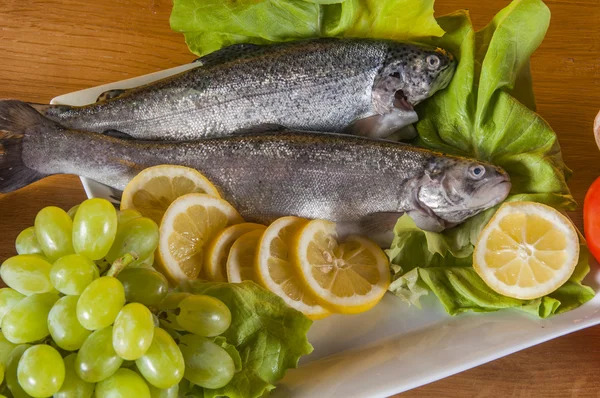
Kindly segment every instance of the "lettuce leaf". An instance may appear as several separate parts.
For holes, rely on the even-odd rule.
[[[392,38],[400,40],[413,40],[433,36],[440,36],[444,33],[433,16],[433,0],[266,0],[262,1],[250,0],[174,0],[170,23],[173,30],[183,33],[190,51],[200,56],[233,44],[242,43],[265,44],[299,39],[329,36],[343,36],[385,38]]]
[[[529,67],[529,57],[542,41],[549,23],[550,13],[541,0],[517,0],[501,11],[488,26],[478,32],[474,31],[467,12],[458,12],[437,20],[447,34],[439,39],[433,39],[432,43],[451,50],[460,60],[454,77],[448,88],[417,107],[420,119],[416,126],[419,133],[417,145],[489,161],[502,167],[510,174],[513,187],[511,193],[531,196],[521,196],[521,200],[533,200],[572,210],[576,207],[566,183],[569,173],[563,161],[557,136],[548,124],[530,108],[534,107],[531,85],[524,87],[522,80],[530,81]],[[525,106],[519,99],[530,104]]]
[[[236,364],[236,372],[231,382],[223,388],[218,389],[194,388],[194,396],[209,398],[225,397],[234,398],[256,398],[273,389],[276,382],[282,378],[287,369],[297,367],[299,358],[310,353],[313,349],[306,336],[312,322],[301,313],[287,306],[281,298],[252,282],[246,281],[238,284],[211,282],[196,280],[180,287],[181,290],[212,296],[224,302],[232,312],[232,323],[228,330],[213,341],[230,353]]]
[[[436,295],[448,313],[454,315],[467,311],[488,312],[509,308],[514,308],[543,318],[570,310],[590,300],[594,295],[594,290],[582,284],[583,279],[589,271],[589,253],[582,236],[580,236],[580,255],[578,263],[569,281],[554,292],[544,297],[533,300],[520,300],[503,296],[490,289],[473,269],[471,253],[460,258],[453,254],[448,243],[448,237],[443,234],[419,230],[409,216],[402,216],[395,227],[395,239],[387,253],[393,263],[392,270],[394,274],[389,290],[408,303],[420,307],[419,298],[431,291]],[[444,248],[434,253],[430,247]],[[464,246],[472,249],[473,245],[469,243]]]
[[[415,144],[439,151],[482,159],[503,167],[511,176],[512,188],[508,200],[527,200],[544,203],[563,210],[573,210],[576,206],[566,184],[571,172],[564,164],[556,135],[549,125],[536,113],[528,59],[542,41],[549,24],[550,12],[541,0],[516,0],[499,12],[484,29],[475,33],[467,11],[460,11],[437,19],[446,34],[441,38],[433,38],[429,42],[447,49],[457,56],[459,63],[453,79],[448,88],[417,107],[420,119],[416,126],[419,134]],[[570,310],[594,297],[594,291],[580,283],[589,271],[588,252],[582,236],[579,262],[570,280],[551,295],[534,300],[518,300],[502,296],[490,289],[473,270],[471,254],[479,233],[495,212],[495,208],[473,217],[463,224],[441,234],[420,231],[408,217],[402,217],[396,225],[394,242],[387,253],[392,263],[398,266],[390,290],[407,301],[415,303],[425,286],[439,298],[448,313],[453,315],[466,311],[494,311],[505,308],[514,308],[544,317]]]

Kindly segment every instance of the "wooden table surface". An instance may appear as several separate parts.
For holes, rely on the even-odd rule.
[[[43,103],[60,94],[158,71],[192,61],[196,57],[188,51],[182,35],[170,31],[168,19],[172,4],[167,0],[0,0],[0,97]],[[582,203],[587,187],[600,173],[599,154],[593,139],[592,128],[593,118],[600,108],[600,0],[547,0],[552,13],[552,21],[547,37],[532,59],[533,77],[539,112],[553,127],[559,136],[565,161],[575,171],[570,186],[576,201]],[[567,397],[600,396],[600,327],[594,327],[560,338],[420,388],[404,393],[402,397]],[[13,242],[18,232],[32,224],[37,211],[46,205],[55,205],[67,209],[86,198],[76,176],[53,176],[17,192],[0,196],[0,261],[14,254]],[[476,28],[484,26],[498,10],[509,2],[501,0],[437,0],[436,16],[461,8],[469,8]],[[581,228],[581,210],[571,214]]]

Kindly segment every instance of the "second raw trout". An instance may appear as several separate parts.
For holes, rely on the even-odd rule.
[[[445,155],[395,142],[335,134],[316,134],[307,132],[287,131],[245,134],[180,143],[131,141],[92,133],[69,130],[43,117],[26,104],[16,101],[0,101],[0,192],[10,192],[51,174],[67,173],[81,175],[120,190],[143,168],[160,164],[175,164],[188,166],[199,170],[220,189],[224,198],[234,205],[246,220],[267,223],[285,215],[325,219],[340,222],[353,232],[371,236],[390,230],[401,213],[408,213],[422,229],[439,231],[457,224],[503,201],[511,188],[508,175],[500,168],[472,159]]]

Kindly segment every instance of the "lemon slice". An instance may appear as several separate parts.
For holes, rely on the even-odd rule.
[[[175,281],[197,278],[202,270],[205,246],[214,236],[229,225],[241,223],[243,219],[235,209],[225,200],[205,194],[192,193],[179,197],[168,207],[160,226],[160,235],[158,251],[158,264],[166,275]]]
[[[295,236],[292,250],[293,262],[303,280],[305,287],[321,305],[330,311],[351,314],[365,311],[376,305],[384,295],[390,283],[390,273],[388,259],[384,252],[372,241],[363,237],[351,236],[341,243],[337,243],[336,227],[335,223],[323,220],[314,220],[305,225]]]
[[[227,278],[226,264],[230,250],[235,241],[241,236],[249,232],[256,230],[263,230],[266,228],[264,225],[252,223],[242,223],[228,227],[215,236],[211,242],[207,246],[204,264],[204,276],[209,280],[213,281],[226,282]]]
[[[247,233],[239,237],[233,244],[230,250],[226,265],[227,278],[230,283],[239,283],[245,280],[250,280],[255,281],[253,266],[257,248],[259,242],[264,230],[258,229]]]
[[[480,234],[474,252],[474,269],[490,288],[505,296],[521,299],[533,299],[551,293],[567,281],[573,272],[579,258],[579,243],[577,233],[569,219],[553,208],[539,203],[529,202],[508,202],[501,206]]]
[[[138,211],[144,216],[150,218],[160,225],[163,214],[172,202],[179,197],[191,193],[205,193],[216,197],[220,197],[217,189],[209,180],[196,170],[188,167],[172,165],[160,165],[147,168],[142,171],[128,183],[123,193],[120,206],[121,210],[134,209]]]
[[[259,242],[255,265],[255,274],[259,283],[272,292],[278,295],[290,306],[296,309],[312,319],[322,319],[331,313],[320,306],[312,296],[305,291],[302,281],[291,263],[290,252],[291,244],[295,233],[309,222],[306,219],[290,216],[280,218],[272,223],[264,232]]]

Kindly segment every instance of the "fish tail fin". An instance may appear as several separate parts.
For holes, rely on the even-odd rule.
[[[0,101],[0,193],[8,193],[21,188],[41,179],[47,176],[37,171],[29,168],[24,164],[23,157],[23,141],[25,137],[31,133],[31,127],[39,125],[40,123],[47,124],[52,122],[46,119],[24,102],[12,100]]]

